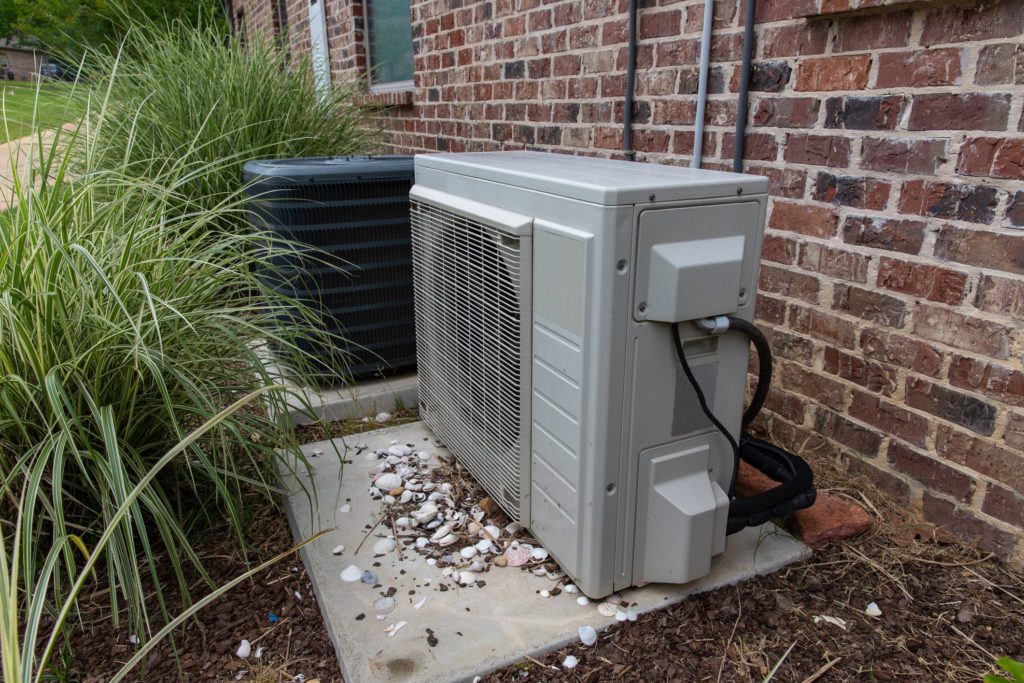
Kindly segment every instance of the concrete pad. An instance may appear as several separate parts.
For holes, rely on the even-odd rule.
[[[295,388],[297,395],[288,395],[288,419],[292,425],[308,424],[321,420],[334,421],[373,416],[381,412],[392,412],[401,407],[415,407],[418,403],[418,374],[410,373],[377,379],[366,380],[353,385],[322,388],[301,387],[288,377],[286,373],[272,371],[272,376],[281,377],[283,381]]]
[[[565,593],[546,599],[539,592],[555,585],[551,580],[514,568],[497,568],[481,575],[487,585],[439,591],[442,570],[427,565],[422,557],[409,550],[374,559],[371,548],[376,536],[369,537],[357,554],[357,547],[381,515],[383,505],[366,494],[370,473],[377,463],[349,452],[343,478],[334,447],[345,451],[344,439],[303,446],[306,453],[323,452],[313,460],[315,472],[310,473],[319,486],[319,505],[312,516],[309,499],[301,492],[290,496],[286,507],[295,537],[303,540],[322,528],[336,528],[301,551],[347,682],[382,681],[462,681],[530,656],[535,657],[576,640],[579,626],[589,625],[600,631],[616,619],[599,615],[596,602],[580,607],[576,595]],[[686,596],[732,584],[759,574],[767,574],[811,555],[806,545],[768,524],[730,536],[725,553],[715,559],[710,576],[683,586],[658,584],[619,593],[639,613],[661,608],[683,600]],[[434,437],[421,421],[347,437],[349,449],[364,443],[371,449],[387,447],[393,441],[424,445],[424,449],[439,453]],[[341,581],[339,573],[351,563],[377,573],[381,587]],[[388,587],[396,587],[397,608],[380,622],[372,604]],[[384,630],[402,621],[409,622],[390,638]],[[438,640],[435,647],[428,646],[426,629],[431,629]],[[345,553],[336,557],[331,550],[342,543]],[[350,503],[350,512],[339,512],[339,505]],[[425,596],[427,600],[418,611],[414,605]]]

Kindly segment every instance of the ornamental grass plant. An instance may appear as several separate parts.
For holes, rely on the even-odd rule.
[[[280,380],[263,366],[268,345],[299,383],[318,370],[301,348],[329,345],[311,308],[266,286],[260,275],[274,261],[295,257],[298,247],[249,226],[240,174],[241,163],[253,157],[363,151],[373,135],[363,129],[368,111],[348,102],[347,86],[318,95],[306,64],[291,70],[270,46],[239,46],[208,28],[136,27],[120,55],[91,54],[91,83],[81,95],[84,114],[76,125],[45,133],[37,128],[29,168],[15,173],[12,193],[0,214],[0,530],[7,559],[4,609],[8,627],[45,611],[60,628],[82,586],[103,581],[114,622],[146,640],[171,619],[164,605],[166,591],[179,590],[189,605],[189,573],[207,578],[195,546],[211,530],[229,530],[244,547],[247,510],[256,497],[278,501],[281,471],[308,468],[287,418],[288,403],[304,399],[285,390],[263,391]],[[177,586],[159,585],[157,563],[172,565]],[[263,392],[258,403],[224,413],[224,407],[254,392]],[[12,656],[9,630],[3,637],[4,657]],[[185,444],[174,459],[162,459],[178,443]],[[200,439],[186,436],[206,423]],[[30,603],[16,600],[19,584]],[[160,65],[166,69],[158,77],[148,70]]]

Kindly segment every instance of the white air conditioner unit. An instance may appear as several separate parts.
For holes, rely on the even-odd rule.
[[[623,588],[653,582],[685,583],[709,573],[712,557],[724,551],[733,451],[704,415],[675,355],[671,323],[727,314],[750,320],[753,316],[768,181],[763,177],[533,152],[417,155],[415,185],[411,191],[420,407],[422,418],[512,518],[527,526],[586,594],[598,598]],[[715,415],[738,439],[748,363],[748,342],[738,335],[711,336],[690,323],[682,326],[687,359]]]

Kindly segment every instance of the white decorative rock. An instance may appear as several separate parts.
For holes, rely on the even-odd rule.
[[[872,602],[866,607],[865,613],[869,616],[874,617],[878,617],[882,615],[882,612],[878,605],[874,602]]]
[[[403,444],[398,444],[390,447],[388,450],[389,455],[394,456],[401,458],[409,456],[412,452],[412,449],[407,446]]]
[[[346,546],[342,545],[338,545],[331,551],[335,555],[341,555],[344,551]]]
[[[570,670],[576,667],[578,663],[578,659],[573,655],[569,655],[564,658],[562,665],[564,669]]]
[[[586,598],[588,597],[580,595],[576,600],[577,604],[581,606],[585,606],[589,604],[590,602],[589,598]]]
[[[438,542],[443,538],[451,533],[453,529],[453,524],[447,523],[438,527],[434,532],[430,539],[433,542]]]
[[[385,555],[396,549],[396,541],[392,538],[383,538],[376,542],[373,547],[373,555]]]
[[[351,511],[351,505],[347,503],[345,503],[339,507],[339,512],[343,513],[347,513]]]
[[[549,557],[549,553],[546,549],[538,547],[531,550],[531,558],[536,561],[544,561]]]
[[[436,542],[442,547],[446,547],[451,545],[458,541],[458,537],[454,534],[449,534]]]
[[[582,626],[578,628],[578,633],[581,643],[585,646],[593,646],[597,640],[597,634],[594,628],[590,626]]]
[[[248,640],[242,639],[240,645],[236,651],[237,656],[242,659],[246,659],[250,656],[251,652],[251,645]]]
[[[374,485],[383,492],[386,492],[399,487],[402,486],[402,479],[398,474],[392,473],[383,473],[374,480]]]
[[[340,577],[344,582],[355,582],[361,579],[363,572],[360,568],[355,565],[350,565],[341,572]]]
[[[374,421],[378,423],[384,423],[389,421],[393,416],[389,413],[385,412],[381,412],[375,416]]]
[[[473,546],[468,546],[460,549],[460,555],[465,559],[470,559],[474,557],[478,554],[477,548]]]
[[[570,583],[565,585],[563,589],[566,593],[573,594],[577,593],[579,589],[575,584]]]

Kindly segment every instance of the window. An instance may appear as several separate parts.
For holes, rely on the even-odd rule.
[[[412,88],[413,74],[413,51],[409,0],[366,0],[367,48],[371,90],[377,92],[408,90]]]
[[[270,0],[272,20],[273,33],[281,48],[287,52],[289,47],[289,21],[287,4],[287,0]]]

